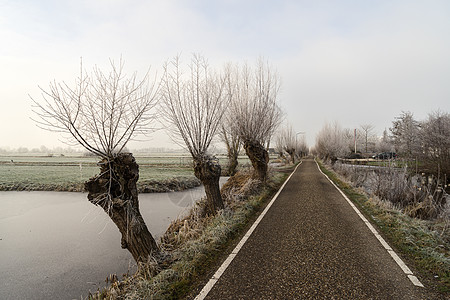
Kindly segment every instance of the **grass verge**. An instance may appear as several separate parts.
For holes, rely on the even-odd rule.
[[[287,178],[289,174],[285,169],[281,172],[274,172],[265,185],[242,180],[240,191],[246,190],[251,192],[244,197],[237,197],[223,210],[215,216],[199,219],[189,217],[183,220],[175,221],[162,240],[162,248],[165,248],[170,258],[170,263],[165,266],[161,263],[151,262],[141,267],[135,275],[113,283],[109,288],[91,298],[96,299],[177,299],[184,298],[196,288],[199,283],[204,281],[209,275],[212,269],[218,264],[225,254],[245,232],[250,223],[269,201]]]
[[[413,264],[427,285],[430,285],[439,292],[445,294],[450,294],[450,246],[449,233],[447,228],[439,228],[445,225],[434,222],[421,220],[409,217],[397,209],[390,207],[382,202],[368,196],[354,188],[348,183],[343,180],[335,173],[329,170],[319,161],[320,168],[374,224],[376,224],[392,246],[396,248],[409,262]]]
[[[59,165],[55,164],[49,165],[45,163],[37,162],[30,163],[25,161],[24,163],[0,164],[0,191],[57,191],[80,192],[84,192],[84,182],[95,176],[99,173],[99,167],[94,164],[82,165],[75,165],[72,163],[64,165]],[[188,167],[164,167],[147,166],[140,166],[139,180],[137,184],[140,193],[178,191],[198,186],[200,185],[200,181],[194,177],[192,168]]]

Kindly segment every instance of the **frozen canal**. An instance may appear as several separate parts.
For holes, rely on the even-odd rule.
[[[86,193],[49,192],[0,192],[0,299],[80,299],[80,296],[86,297],[89,290],[93,292],[103,285],[108,274],[121,275],[134,265],[132,257],[127,250],[121,249],[119,231],[102,209],[88,202]],[[139,195],[141,212],[150,231],[157,240],[165,232],[171,221],[187,211],[192,204],[204,195],[203,187],[180,192]]]

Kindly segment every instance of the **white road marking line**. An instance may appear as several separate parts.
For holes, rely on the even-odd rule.
[[[424,285],[420,282],[416,276],[412,275],[408,275],[408,277],[413,283],[415,285],[420,287],[424,287]]]
[[[409,275],[413,275],[412,271],[411,271],[401,259],[395,252],[396,251],[391,250],[387,252],[391,255],[391,256],[396,262],[398,264],[405,274]]]
[[[196,297],[195,300],[203,300],[207,295],[231,263],[237,254],[251,235],[256,228],[279,195],[285,186],[302,162],[300,162],[289,176],[275,195],[254,223],[231,253],[207,283]]]
[[[394,260],[415,286],[424,287],[423,285],[402,260],[396,253],[381,236],[372,225],[351,201],[345,194],[326,174],[322,172],[319,165],[316,160],[317,166],[319,170],[332,184],[341,194],[355,211],[358,215],[363,221],[369,229],[375,236],[380,242]]]

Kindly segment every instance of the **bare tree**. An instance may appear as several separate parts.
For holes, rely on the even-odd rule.
[[[129,250],[136,262],[145,262],[149,259],[150,255],[159,253],[158,246],[149,231],[140,213],[136,183],[139,177],[139,171],[137,163],[131,153],[122,153],[127,143],[138,134],[148,131],[149,125],[154,118],[151,111],[155,104],[157,87],[154,81],[150,83],[148,73],[139,81],[136,72],[127,78],[123,72],[124,63],[121,59],[118,65],[111,61],[111,71],[105,74],[96,66],[91,74],[86,74],[80,64],[80,76],[76,79],[76,84],[72,87],[65,83],[51,82],[47,91],[41,88],[43,101],[39,101],[32,99],[35,105],[34,111],[37,117],[35,121],[41,128],[51,131],[62,133],[65,141],[81,145],[90,152],[101,157],[99,175],[90,179],[85,185],[88,192],[88,198],[90,202],[103,208],[118,228],[122,235],[121,242],[121,247]]]
[[[287,124],[279,133],[283,150],[287,152],[289,155],[293,164],[295,163],[295,159],[296,151],[298,147],[297,142],[296,135],[291,125]]]
[[[358,132],[356,131],[348,128],[344,128],[343,130],[342,128],[342,135],[344,140],[347,144],[349,154],[351,152],[355,152],[355,147],[357,152],[358,150],[356,149],[360,149],[359,144],[360,146],[360,135],[356,133]],[[336,124],[337,123],[333,124],[336,125]],[[356,148],[355,146],[356,143]]]
[[[392,141],[388,135],[387,130],[385,129],[381,138],[378,140],[377,147],[376,147],[379,152],[383,152],[392,151],[393,149]]]
[[[394,144],[398,152],[402,153],[405,156],[410,159],[414,158],[420,155],[420,148],[421,146],[419,140],[419,123],[414,118],[412,112],[402,112],[402,114],[393,121],[393,125],[390,129],[393,139]]]
[[[450,116],[447,112],[436,111],[429,114],[427,120],[421,122],[420,139],[421,139],[422,149],[421,153],[424,157],[423,162],[429,168],[431,172],[438,175],[445,174],[450,174]]]
[[[344,138],[347,143],[349,151],[349,153],[356,153],[354,154],[366,152],[365,151],[367,145],[367,149],[370,144],[374,144],[373,138],[374,139],[373,133],[372,135],[370,132],[367,138],[367,144],[366,141],[366,135],[363,129],[355,129],[345,128],[341,130],[343,130],[343,134]]]
[[[227,149],[227,153],[228,163],[227,170],[226,172],[227,176],[232,176],[236,174],[238,165],[238,159],[241,148],[241,142],[239,136],[235,135],[232,131],[229,130],[229,125],[228,121],[221,126],[219,134],[221,139],[225,144]],[[231,119],[226,118],[230,121]]]
[[[205,58],[198,55],[193,55],[187,76],[183,76],[179,56],[164,65],[164,70],[161,97],[163,106],[162,110],[166,120],[174,126],[172,133],[177,137],[181,137],[193,158],[195,176],[202,181],[207,197],[207,214],[214,214],[224,207],[220,192],[219,183],[221,168],[216,158],[207,154],[208,148],[219,129],[222,117],[227,105],[224,90],[225,83],[223,75],[218,74],[211,70]]]
[[[336,121],[333,125],[326,123],[316,136],[316,140],[315,151],[319,156],[325,159],[330,159],[333,164],[338,158],[343,156],[350,152],[348,148],[349,142],[346,136],[345,132]]]
[[[280,158],[288,162],[288,159],[285,154],[284,145],[284,141],[283,136],[281,130],[275,137],[275,150],[278,154],[279,158]]]
[[[301,158],[308,155],[309,153],[309,149],[307,144],[306,139],[304,134],[303,133],[299,139],[296,139],[296,152],[298,156],[301,160]]]
[[[222,120],[222,124],[220,128],[219,135],[221,140],[225,143],[227,150],[228,161],[228,165],[227,172],[228,176],[232,176],[236,173],[238,164],[238,158],[242,143],[240,138],[238,134],[234,129],[233,123],[235,122],[234,117],[231,109],[226,109],[225,113]],[[225,95],[228,103],[232,103],[238,95],[238,67],[231,64],[227,64],[225,71]]]
[[[281,111],[277,104],[277,98],[280,86],[278,74],[265,62],[261,59],[259,59],[254,70],[247,65],[244,65],[239,73],[238,92],[237,97],[235,97],[232,106],[232,113],[235,120],[233,130],[237,132],[243,143],[244,148],[255,170],[254,177],[264,182],[267,176],[269,156],[265,145],[269,143],[271,137],[281,122]]]
[[[368,153],[368,147],[369,143],[375,144],[374,143],[374,137],[373,130],[375,127],[374,125],[368,124],[363,124],[359,126],[364,140],[365,153]]]

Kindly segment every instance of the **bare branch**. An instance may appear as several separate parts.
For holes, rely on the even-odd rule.
[[[206,60],[202,57],[198,55],[194,55],[188,68],[189,72],[184,77],[180,68],[180,58],[176,57],[170,62],[164,64],[164,73],[161,92],[162,106],[163,115],[166,121],[174,126],[171,132],[175,141],[180,135],[193,157],[201,156],[205,154],[208,148],[217,132],[223,115],[227,106],[227,99],[224,95],[224,89],[225,81],[224,76],[211,70]]]
[[[30,96],[34,104],[35,121],[38,126],[46,130],[62,133],[65,140],[77,142],[90,152],[105,158],[121,152],[129,141],[135,138],[137,134],[148,132],[150,123],[155,119],[152,110],[156,103],[156,97],[159,87],[155,80],[150,83],[148,73],[139,81],[135,72],[127,78],[124,73],[124,63],[122,59],[117,65],[110,59],[111,72],[105,73],[95,66],[91,75],[86,75],[80,63],[81,70],[73,88],[64,82],[60,83],[51,82],[47,91],[41,88],[43,101],[38,101]]]
[[[281,121],[282,117],[281,111],[277,104],[277,98],[280,87],[279,78],[269,65],[261,59],[259,59],[254,70],[247,65],[245,65],[240,69],[239,73],[234,75],[238,78],[234,99],[232,106],[232,114],[235,119],[233,131],[235,130],[243,141],[249,140],[259,142],[262,146],[267,142],[274,133]],[[234,72],[238,72],[235,68]]]

